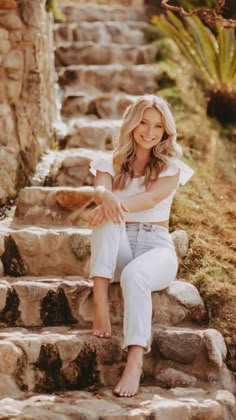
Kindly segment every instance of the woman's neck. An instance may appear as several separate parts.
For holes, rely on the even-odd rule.
[[[143,153],[143,151],[140,153],[136,151],[135,159],[134,159],[132,167],[134,173],[134,177],[139,177],[144,175],[145,169],[146,166],[149,160],[150,154],[151,153]]]
[[[149,161],[150,157],[150,150],[143,150],[143,149],[141,150],[137,148],[135,154],[135,160],[138,162],[147,164],[146,163]]]

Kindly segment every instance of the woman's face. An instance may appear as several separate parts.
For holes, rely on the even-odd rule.
[[[133,137],[136,144],[140,147],[146,149],[150,149],[160,143],[164,133],[164,125],[162,121],[162,116],[160,112],[155,108],[149,108],[144,111],[143,116],[141,121],[138,125],[133,131]]]

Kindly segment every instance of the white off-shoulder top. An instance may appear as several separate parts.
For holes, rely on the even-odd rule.
[[[138,212],[125,212],[124,215],[125,221],[130,222],[157,222],[164,221],[169,219],[172,202],[176,191],[176,189],[171,192],[170,195],[150,209]],[[170,157],[169,160],[169,166],[159,174],[159,177],[163,177],[175,175],[179,170],[180,172],[179,185],[184,185],[192,176],[194,172],[192,168],[191,168],[179,159]],[[91,161],[90,170],[93,175],[96,175],[96,171],[107,172],[114,178],[115,172],[113,166],[112,154],[107,157],[108,158],[101,157]],[[146,187],[140,184],[140,178],[133,178],[127,189],[120,191],[121,190],[114,191],[114,194],[122,200],[122,198],[136,194],[146,192]]]

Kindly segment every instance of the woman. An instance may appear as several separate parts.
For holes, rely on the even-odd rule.
[[[118,145],[110,159],[102,158],[92,162],[91,171],[95,176],[95,201],[97,206],[90,214],[88,219],[92,228],[91,247],[91,277],[94,283],[94,301],[95,311],[93,327],[93,335],[102,338],[111,337],[111,328],[109,314],[108,289],[111,280],[120,281],[124,300],[124,348],[128,350],[127,364],[120,380],[114,390],[115,395],[129,397],[135,395],[138,391],[143,361],[143,354],[150,350],[152,307],[151,293],[166,288],[175,278],[178,266],[175,250],[168,229],[168,222],[172,200],[179,183],[184,184],[193,175],[193,170],[179,160],[181,149],[176,143],[176,130],[173,117],[167,104],[162,98],[151,95],[142,97],[128,107],[124,114]]]

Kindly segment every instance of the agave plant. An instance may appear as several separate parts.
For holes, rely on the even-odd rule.
[[[178,5],[189,11],[193,10],[200,7],[203,8],[211,8],[216,6],[217,0],[181,0],[177,1]]]
[[[174,13],[168,11],[166,16],[153,16],[152,23],[157,29],[160,34],[170,37],[178,46],[185,57],[194,65],[198,78],[200,78],[207,94],[207,111],[209,116],[215,116],[221,123],[236,123],[236,39],[235,28],[226,28],[221,25],[217,24],[214,32],[207,26],[196,16],[179,19]]]
[[[46,6],[49,11],[51,11],[54,17],[54,19],[61,21],[65,20],[65,16],[64,15],[61,11],[58,6],[57,0],[47,0],[46,2]]]

